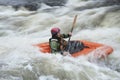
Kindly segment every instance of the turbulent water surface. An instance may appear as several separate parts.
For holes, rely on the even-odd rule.
[[[21,7],[17,10],[14,9],[10,4],[10,1],[14,2],[16,0],[1,0],[0,3],[9,4],[9,5],[1,5],[0,8],[0,80],[120,80],[120,54],[119,56],[120,50],[120,9],[119,0],[105,0],[107,1],[101,0],[67,0],[66,2],[61,0],[58,4],[56,0],[50,0],[52,1],[46,0],[41,0],[42,1],[39,8],[38,9],[34,11],[30,11],[23,7]],[[72,26],[73,19],[76,14],[78,15],[76,26],[74,29],[73,33],[72,40],[86,40],[94,42],[102,43],[110,46],[114,49],[113,53],[108,56],[109,57],[104,60],[106,61],[102,60],[95,59],[91,55],[87,56],[82,56],[77,58],[69,57],[71,56],[66,56],[64,57],[59,54],[53,55],[55,54],[45,54],[41,53],[37,47],[33,46],[33,44],[41,43],[43,42],[47,42],[51,35],[49,30],[53,27],[58,27],[61,29],[61,33],[68,33],[70,30]],[[59,6],[53,5],[51,6],[46,3],[50,3],[60,5],[64,3],[64,6]],[[25,2],[30,1],[35,2],[31,0],[17,0],[20,1],[22,5],[24,1]],[[35,0],[35,1],[39,1],[40,0]]]

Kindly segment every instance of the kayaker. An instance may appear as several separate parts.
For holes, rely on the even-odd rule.
[[[60,34],[60,29],[58,27],[52,28],[51,31],[52,36],[49,40],[50,47],[51,49],[51,53],[59,53],[59,52],[64,55],[69,54],[65,52],[69,52],[71,54],[75,52],[77,52],[83,49],[84,47],[83,43],[79,41],[70,41],[69,43],[62,38],[68,38],[72,36],[71,32],[68,34]]]

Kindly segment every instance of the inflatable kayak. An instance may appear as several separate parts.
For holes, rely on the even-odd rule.
[[[113,52],[113,48],[109,46],[103,44],[92,42],[87,41],[83,40],[79,40],[82,42],[83,42],[84,45],[89,47],[90,48],[85,48],[82,50],[78,52],[71,54],[73,57],[77,57],[83,55],[87,55],[91,53],[95,53],[93,54],[98,57],[99,55],[99,57],[103,57],[108,55],[112,53]],[[41,43],[34,45],[37,46],[40,50],[41,52],[46,53],[50,53],[50,49],[49,42],[43,42],[45,43]]]

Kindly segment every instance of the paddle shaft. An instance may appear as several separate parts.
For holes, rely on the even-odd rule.
[[[75,26],[76,21],[77,19],[77,15],[75,15],[74,19],[70,33],[71,32],[72,33]],[[69,45],[69,44],[71,37],[69,37],[67,45]],[[67,51],[69,52],[69,46]],[[65,51],[61,50],[62,53]]]
[[[75,26],[76,21],[77,19],[77,15],[75,15],[74,20],[72,25],[71,32],[72,33]],[[69,44],[71,37],[69,37],[68,41],[68,45]]]

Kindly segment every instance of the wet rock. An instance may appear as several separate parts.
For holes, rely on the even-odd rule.
[[[28,4],[24,5],[25,8],[31,11],[38,10],[36,9],[41,8],[39,7],[41,6],[36,3],[32,4]]]

